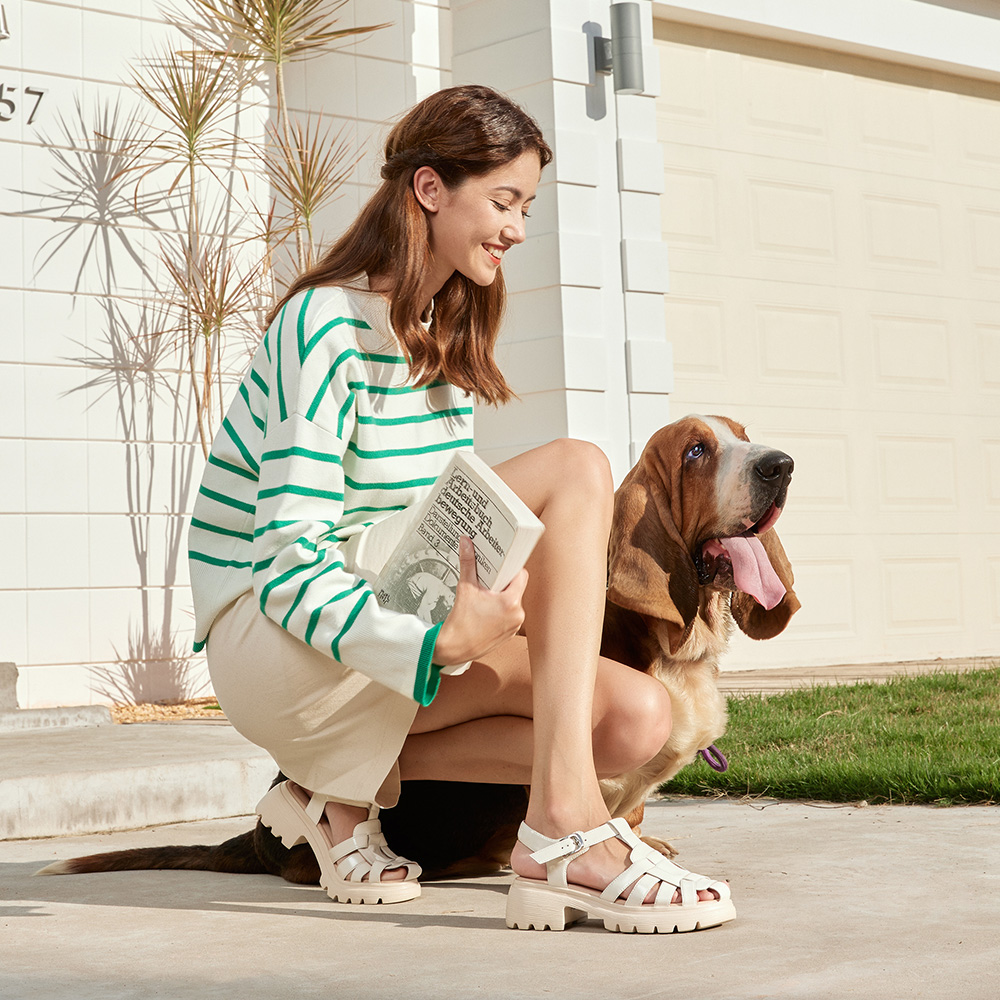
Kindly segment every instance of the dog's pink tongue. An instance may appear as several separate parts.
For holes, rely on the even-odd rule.
[[[734,581],[739,590],[750,595],[767,610],[774,608],[787,592],[770,563],[759,537],[754,535],[718,539],[728,552],[733,569]]]

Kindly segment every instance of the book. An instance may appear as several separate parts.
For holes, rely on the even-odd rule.
[[[393,551],[379,575],[373,589],[379,604],[392,610],[415,614],[433,625],[443,620],[452,608],[460,575],[459,539],[467,534],[473,542],[479,583],[493,591],[502,591],[522,568],[544,530],[544,525],[494,471],[472,452],[456,452],[415,513],[413,527]]]

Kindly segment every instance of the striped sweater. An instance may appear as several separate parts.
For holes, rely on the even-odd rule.
[[[189,536],[190,571],[196,619],[195,651],[205,647],[214,618],[233,600],[252,589],[264,614],[310,646],[425,705],[437,691],[439,670],[431,661],[439,626],[379,607],[368,581],[345,570],[338,544],[368,525],[422,500],[454,451],[472,448],[472,403],[465,393],[440,380],[423,389],[410,385],[408,365],[391,330],[385,298],[357,287],[318,287],[293,296],[269,328],[216,436],[195,505]]]

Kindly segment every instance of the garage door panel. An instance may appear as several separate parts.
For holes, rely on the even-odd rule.
[[[978,363],[974,370],[976,374],[977,388],[994,401],[1000,399],[1000,323],[984,322],[974,322],[974,337]]]
[[[658,118],[664,157],[663,235],[671,247],[671,294],[665,297],[666,322],[676,361],[671,414],[722,412],[746,424],[752,438],[786,450],[797,462],[787,506],[777,528],[793,563],[803,609],[783,636],[765,644],[736,637],[726,667],[990,655],[1000,648],[1000,167],[1000,88],[785,44],[657,23],[663,89]]]
[[[903,153],[929,158],[934,154],[935,138],[933,123],[934,111],[930,92],[885,81],[861,77],[847,77],[843,82],[851,91],[851,101],[860,113],[851,119],[858,131],[858,141],[865,147],[873,148],[881,152]]]
[[[827,91],[823,84],[822,71],[809,67],[745,56],[738,61],[743,99],[741,106],[746,130],[809,142],[827,142],[829,130],[827,102]]]

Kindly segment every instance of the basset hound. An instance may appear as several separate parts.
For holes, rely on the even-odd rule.
[[[791,567],[773,527],[785,503],[794,462],[784,453],[749,441],[743,427],[728,418],[690,416],[662,428],[651,437],[638,462],[616,492],[609,550],[608,589],[601,654],[657,677],[669,691],[672,705],[672,733],[660,753],[639,769],[601,783],[612,816],[624,816],[638,830],[646,797],[722,736],[726,725],[726,703],[717,686],[718,665],[736,625],[755,640],[779,635],[798,608]],[[421,863],[426,878],[483,874],[506,866],[528,801],[525,786],[406,781],[398,805],[380,814],[384,833],[396,852]],[[318,883],[319,871],[310,848],[304,844],[288,850],[259,821],[256,828],[217,846],[152,848],[108,853],[61,862],[46,869],[49,874],[168,868],[275,874],[302,885]],[[675,852],[663,841],[648,841],[669,855]]]
[[[609,550],[609,580],[601,654],[654,675],[668,688],[672,707],[672,732],[666,744],[653,759],[631,773],[601,782],[612,815],[625,816],[637,828],[647,796],[720,738],[726,727],[726,703],[717,686],[719,664],[735,625],[753,639],[769,639],[781,633],[801,604],[794,593],[792,568],[773,527],[785,504],[794,463],[786,453],[750,442],[743,427],[726,417],[686,417],[657,431],[616,493]]]

